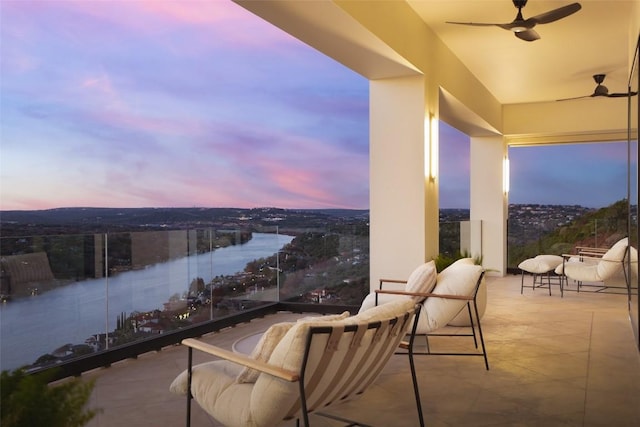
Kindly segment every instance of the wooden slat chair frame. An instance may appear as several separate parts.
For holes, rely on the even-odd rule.
[[[237,353],[191,338],[183,340],[182,344],[188,347],[187,415],[185,424],[190,427],[191,419],[193,353],[194,349],[231,362],[257,370],[264,374],[299,384],[299,398],[283,420],[297,418],[296,424],[300,426],[300,416],[304,426],[310,426],[309,417],[310,413],[342,421],[354,425],[366,426],[345,419],[321,412],[324,408],[350,399],[363,393],[375,380],[407,334],[410,338],[406,345],[420,427],[424,427],[424,422],[413,355],[413,344],[421,306],[416,304],[413,308],[402,315],[389,320],[331,326],[310,326],[307,336],[302,365],[299,371],[292,371],[273,366],[245,355]],[[356,349],[365,332],[374,329],[371,351],[349,351],[349,356],[339,360],[332,360],[333,348],[347,334],[352,334],[350,347]],[[318,389],[318,382],[327,381],[322,368],[330,365],[337,374],[330,380],[331,386]],[[310,376],[307,369],[311,354],[319,355],[319,351],[322,356]],[[349,378],[345,381],[344,373],[350,370]]]
[[[490,370],[482,329],[477,302],[477,295],[484,276],[484,270],[479,277],[471,295],[455,295],[443,294],[410,292],[399,290],[387,290],[383,289],[383,283],[407,284],[407,280],[387,279],[380,279],[379,289],[375,289],[376,295],[376,306],[377,304],[377,295],[381,294],[402,295],[422,298],[419,305],[422,305],[427,298],[436,298],[466,301],[466,306],[469,317],[470,329],[469,333],[452,334],[446,333],[433,333],[417,334],[424,336],[426,341],[426,351],[416,351],[412,344],[411,354],[416,355],[462,356],[483,356],[486,370]],[[477,352],[437,352],[431,351],[429,344],[429,336],[466,337],[473,337],[475,349],[478,349],[478,338],[481,345],[481,351]],[[407,348],[409,342],[402,342],[400,348]],[[428,314],[422,313],[423,316]]]

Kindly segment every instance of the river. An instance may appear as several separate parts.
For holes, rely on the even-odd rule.
[[[261,233],[253,233],[252,239],[246,243],[217,249],[213,252],[178,259],[149,266],[144,269],[120,273],[108,279],[91,279],[80,281],[31,297],[15,299],[0,305],[0,369],[6,370],[33,363],[40,356],[53,351],[66,343],[81,344],[91,335],[105,332],[107,320],[109,331],[115,329],[117,316],[122,312],[129,314],[134,311],[148,311],[162,308],[172,295],[185,293],[193,279],[200,277],[207,283],[214,277],[220,275],[229,275],[242,271],[248,262],[272,255],[292,240],[292,236]],[[108,315],[106,310],[108,293]]]

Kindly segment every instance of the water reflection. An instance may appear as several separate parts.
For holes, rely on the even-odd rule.
[[[116,318],[121,312],[146,311],[162,308],[172,295],[185,293],[192,279],[200,277],[207,283],[215,276],[233,274],[243,270],[247,263],[253,260],[270,256],[292,240],[292,236],[258,233],[254,233],[252,239],[245,244],[220,248],[213,252],[178,259],[149,266],[143,269],[120,273],[108,279],[108,286],[105,278],[83,280],[31,297],[16,299],[0,307],[0,366],[2,370],[15,368],[25,364],[33,363],[35,359],[67,343],[83,343],[90,335],[113,330],[116,326]],[[108,292],[108,316],[106,313]]]

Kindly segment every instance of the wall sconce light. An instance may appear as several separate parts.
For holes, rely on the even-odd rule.
[[[510,168],[508,156],[503,159],[503,190],[504,194],[508,194],[509,192],[510,181],[509,180]]]
[[[425,118],[424,128],[425,138],[425,160],[424,164],[425,170],[425,174],[432,182],[436,180],[438,172],[438,164],[439,160],[438,153],[438,122],[433,114],[429,114],[429,116]]]

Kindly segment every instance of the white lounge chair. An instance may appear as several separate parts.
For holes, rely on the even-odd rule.
[[[426,341],[426,351],[413,350],[413,354],[433,355],[483,356],[487,371],[489,366],[480,320],[483,315],[478,302],[484,275],[483,267],[475,264],[473,259],[466,258],[457,261],[436,275],[433,261],[424,264],[412,272],[408,280],[380,279],[380,288],[366,297],[359,310],[363,311],[378,304],[385,304],[399,298],[417,298],[416,301],[421,301],[422,308],[415,334],[424,336]],[[429,336],[464,337],[473,337],[476,350],[480,341],[481,351],[459,352],[432,351],[429,344]],[[469,333],[463,333],[458,330],[454,333],[439,331],[447,325],[469,327]],[[382,289],[388,284],[395,289]],[[419,282],[421,278],[426,281],[426,285]],[[466,318],[467,322],[461,322],[460,318]]]
[[[420,306],[408,298],[364,311],[355,316],[330,320],[319,318],[285,324],[274,325],[261,339],[252,357],[222,349],[194,339],[183,340],[182,344],[188,346],[188,368],[175,379],[169,388],[173,392],[187,396],[187,425],[190,424],[191,397],[210,415],[227,427],[270,427],[279,425],[283,421],[302,418],[305,426],[309,425],[308,413],[335,417],[319,412],[327,407],[351,400],[366,391],[378,376],[407,333],[411,337],[409,343],[409,359],[420,426],[424,425],[412,353],[413,334],[410,328],[416,324],[413,320]],[[192,366],[192,353],[195,348],[222,359]]]
[[[617,242],[609,249],[605,251],[597,248],[581,248],[578,254],[564,254],[562,268],[558,267],[557,272],[564,275],[566,279],[572,279],[578,282],[578,292],[585,282],[594,283],[602,282],[597,291],[603,291],[609,288],[624,288],[629,291],[630,280],[629,271],[626,264],[630,259],[633,272],[637,275],[637,250],[629,245],[629,238],[623,238]]]

